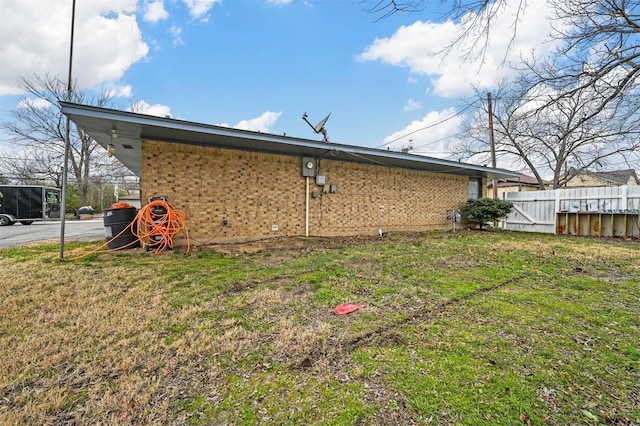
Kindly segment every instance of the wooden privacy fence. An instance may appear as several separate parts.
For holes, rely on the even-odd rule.
[[[534,191],[505,193],[505,200],[514,204],[513,210],[502,223],[504,229],[519,231],[607,237],[640,237],[640,186],[625,186],[572,188],[544,191]]]

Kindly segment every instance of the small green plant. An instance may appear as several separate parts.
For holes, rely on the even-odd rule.
[[[493,221],[506,216],[510,213],[513,207],[513,203],[497,199],[479,198],[477,199],[471,199],[463,206],[462,211],[466,217],[468,222],[477,225],[482,229],[485,223]]]

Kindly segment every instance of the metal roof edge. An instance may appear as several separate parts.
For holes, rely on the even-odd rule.
[[[126,111],[65,102],[60,102],[61,109],[64,115],[83,112],[85,116],[104,119],[117,119],[124,122],[163,127],[186,131],[201,133],[208,133],[226,136],[242,135],[247,138],[259,140],[270,139],[278,140],[285,139],[300,139],[282,135],[278,135],[233,128],[202,123],[168,117],[161,117]],[[310,139],[309,142],[315,142]]]
[[[67,116],[80,116],[111,121],[116,131],[118,122],[196,133],[239,138],[257,141],[262,141],[286,146],[324,150],[330,152],[336,150],[356,157],[354,161],[365,163],[371,163],[373,158],[380,160],[379,164],[384,165],[384,159],[392,159],[406,164],[405,168],[411,169],[410,164],[414,163],[427,164],[461,170],[466,170],[488,175],[496,175],[506,177],[518,177],[522,174],[507,170],[482,166],[414,154],[336,143],[331,143],[284,135],[265,133],[195,122],[167,117],[154,116],[132,112],[61,101],[60,105],[62,113]],[[363,158],[358,156],[366,156],[370,158]]]

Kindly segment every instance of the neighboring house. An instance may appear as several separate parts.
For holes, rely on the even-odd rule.
[[[471,197],[486,196],[486,179],[516,178],[519,173],[412,154],[261,133],[68,103],[61,103],[63,113],[105,148],[111,148],[114,156],[140,178],[142,201],[158,196],[165,197],[175,208],[186,211],[189,234],[194,244],[255,239],[288,235],[311,236],[342,236],[394,231],[417,231],[450,229],[446,211],[459,208]]]
[[[140,209],[142,206],[141,199],[139,191],[134,191],[133,193],[125,195],[121,195],[117,197],[117,202],[124,202],[129,204],[133,207]]]
[[[611,186],[634,185],[640,185],[640,181],[635,170],[631,169],[606,172],[601,172],[579,171],[573,169],[569,171],[570,178],[564,186],[567,187],[594,187]]]
[[[538,181],[535,177],[522,175],[518,177],[509,177],[496,180],[497,196],[498,199],[505,199],[505,193],[513,192],[534,191],[541,190]],[[488,197],[493,198],[493,181],[489,181],[487,185],[488,190],[487,191]],[[544,180],[542,184],[546,185],[544,189],[552,189],[552,182]]]

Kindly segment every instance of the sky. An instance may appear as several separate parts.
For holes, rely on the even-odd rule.
[[[398,13],[386,18],[368,11],[378,0],[78,0],[76,4],[72,76],[87,93],[104,87],[116,95],[114,108],[126,110],[136,101],[147,114],[317,140],[322,140],[302,118],[305,112],[313,125],[331,113],[325,127],[330,142],[376,148],[401,149],[410,145],[415,153],[446,158],[449,144],[454,141],[462,119],[461,100],[472,95],[473,84],[489,92],[497,81],[514,73],[509,65],[519,54],[551,52],[553,45],[548,40],[550,25],[545,0],[532,0],[518,23],[517,39],[511,40],[514,11],[504,9],[492,29],[486,53],[481,59],[465,59],[462,54],[436,55],[460,33],[461,22],[444,19],[445,10],[429,9],[414,13]],[[68,73],[72,0],[0,0],[0,121],[10,120],[10,111],[17,109],[24,96],[16,84],[18,77],[49,74],[66,80]],[[0,147],[12,148],[0,133]]]

